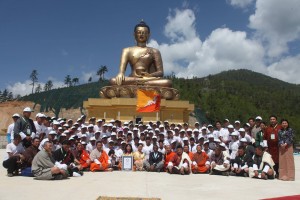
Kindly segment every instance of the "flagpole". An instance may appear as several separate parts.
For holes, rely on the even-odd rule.
[[[158,111],[156,114],[156,121],[158,121],[158,117],[159,113]]]
[[[104,119],[106,119],[106,112],[104,112]]]

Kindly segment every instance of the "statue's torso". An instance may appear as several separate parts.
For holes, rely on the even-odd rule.
[[[152,73],[150,71],[151,68],[154,64],[154,53],[153,48],[149,47],[145,47],[141,48],[142,47],[133,46],[135,47],[130,47],[128,48],[129,52],[128,57],[129,64],[130,64],[132,69],[132,73],[131,76],[141,75],[141,71],[142,72]]]

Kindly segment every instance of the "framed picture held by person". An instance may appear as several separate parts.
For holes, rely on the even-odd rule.
[[[122,171],[132,171],[133,169],[133,156],[122,156]]]

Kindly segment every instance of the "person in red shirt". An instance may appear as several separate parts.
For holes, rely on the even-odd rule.
[[[264,136],[264,143],[266,143],[268,147],[266,150],[267,151],[270,153],[275,164],[274,169],[275,170],[277,175],[278,175],[279,161],[279,156],[278,137],[278,133],[280,129],[281,131],[281,125],[279,125],[277,120],[277,116],[273,115],[269,117],[270,123],[270,125],[265,129]]]

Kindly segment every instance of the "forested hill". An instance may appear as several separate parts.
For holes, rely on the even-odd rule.
[[[94,82],[80,85],[61,88],[49,90],[44,92],[36,93],[21,97],[20,100],[25,101],[32,101],[36,103],[41,105],[41,112],[53,111],[57,116],[62,108],[70,109],[71,108],[82,108],[83,102],[89,98],[98,98],[100,89],[105,86],[108,85],[108,81],[103,81],[101,82]]]
[[[232,121],[239,120],[245,123],[250,116],[254,117],[260,114],[266,122],[270,114],[274,114],[281,118],[288,118],[292,126],[299,132],[300,130],[300,85],[291,84],[248,70],[230,70],[214,75],[210,75],[203,78],[186,79],[173,77],[167,77],[173,80],[173,87],[179,90],[181,100],[188,100],[195,104],[195,115],[201,121],[205,120],[211,123],[217,120],[222,120],[226,117]],[[60,108],[76,108],[81,107],[84,100],[91,98],[99,97],[99,89],[109,83],[105,81],[103,82],[98,82],[58,89],[54,89],[50,91],[24,96],[21,100],[33,101],[41,105],[41,111],[52,108],[57,114]]]

